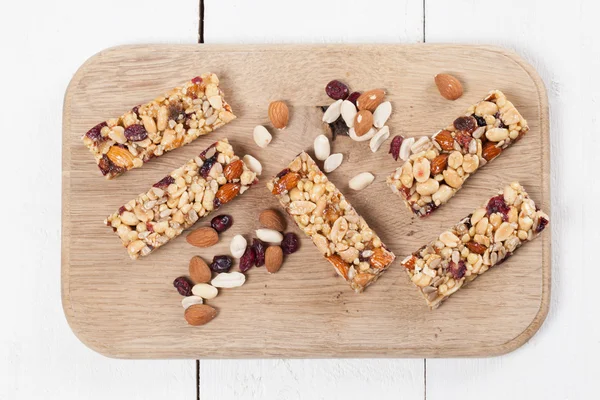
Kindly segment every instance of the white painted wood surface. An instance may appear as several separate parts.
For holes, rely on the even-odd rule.
[[[596,160],[600,134],[597,106],[600,102],[600,38],[595,29],[600,5],[594,0],[507,2],[425,0],[425,33],[427,42],[492,43],[515,49],[536,67],[548,87],[551,110],[553,201],[553,282],[552,305],[547,321],[535,338],[514,353],[490,359],[427,360],[425,389],[424,360],[287,360],[201,361],[200,366],[200,399],[423,399],[499,399],[514,398],[573,399],[598,397],[594,384],[600,373],[596,360],[600,354],[600,331],[594,299],[597,262],[591,249],[599,239],[597,206],[600,190],[594,183],[597,173],[590,160]],[[0,89],[0,115],[4,121],[25,123],[24,128],[15,131],[8,122],[4,122],[5,135],[18,134],[19,147],[3,151],[0,164],[5,180],[0,198],[4,228],[0,233],[3,279],[0,295],[0,399],[196,399],[195,361],[123,361],[107,359],[88,350],[71,334],[62,314],[59,286],[60,254],[60,143],[62,96],[72,74],[85,59],[105,47],[127,43],[194,43],[198,36],[198,0],[184,0],[171,4],[157,0],[84,2],[31,0],[24,2],[4,2],[0,16]],[[272,0],[232,1],[205,0],[205,41],[210,43],[285,42],[419,42],[423,36],[423,0],[321,1],[284,2]]]

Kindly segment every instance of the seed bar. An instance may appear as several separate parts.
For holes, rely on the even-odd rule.
[[[459,117],[449,126],[430,137],[422,137],[411,145],[411,139],[406,139],[401,153],[405,152],[408,160],[391,175],[387,178],[387,182],[393,192],[400,195],[409,209],[420,218],[428,215],[451,198],[462,186],[468,177],[488,162],[500,155],[502,151],[518,140],[528,132],[529,128],[526,121],[501,91],[495,90],[489,93],[485,99],[470,107],[464,116]]]
[[[178,236],[186,229],[192,226],[195,222],[247,190],[252,184],[256,183],[256,175],[235,155],[232,147],[226,139],[222,139],[209,147],[200,154],[156,183],[145,193],[130,201],[106,219],[105,224],[118,234],[132,259],[137,259],[140,255],[145,256]]]
[[[82,138],[85,145],[92,152],[100,170],[107,179],[111,179],[131,169],[140,167],[152,158],[161,156],[166,152],[179,148],[231,121],[236,118],[229,105],[225,102],[223,93],[219,86],[219,79],[215,74],[207,73],[176,88],[146,104],[135,107],[118,118],[110,119],[97,125],[88,131]]]
[[[309,236],[318,249],[334,267],[338,274],[344,278],[358,294],[378,278],[394,261],[395,255],[387,249],[375,232],[346,200],[342,193],[327,178],[308,154],[303,152],[292,161],[289,165],[266,185],[278,199],[287,212],[296,222],[299,228]]]
[[[412,281],[419,289],[431,310],[437,308],[444,300],[481,274],[485,273],[490,268],[503,262],[519,247],[524,243],[532,240],[542,232],[549,222],[549,217],[542,211],[538,210],[534,202],[518,182],[508,185],[482,207],[477,209],[453,227],[439,235],[437,238],[402,261]]]

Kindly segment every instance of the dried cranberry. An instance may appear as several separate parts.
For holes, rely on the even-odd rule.
[[[107,126],[107,122],[103,122],[98,124],[92,128],[86,133],[86,137],[96,142],[102,139],[101,131],[103,127]]]
[[[464,150],[468,149],[469,144],[473,138],[468,133],[460,131],[456,134],[455,139]]]
[[[456,119],[453,124],[456,129],[460,131],[465,131],[471,133],[477,128],[477,121],[471,116],[463,116]]]
[[[252,246],[248,246],[240,259],[239,270],[243,273],[249,270],[255,263],[255,252]]]
[[[213,206],[215,210],[221,207],[222,203],[220,199],[217,197],[215,197],[213,201]]]
[[[115,164],[108,158],[106,154],[104,154],[98,163],[98,166],[104,176],[110,173],[112,175],[117,175],[125,171],[125,168],[121,167],[120,167]]]
[[[137,115],[138,114],[140,105],[139,105],[137,106],[136,106],[132,108],[132,112]]]
[[[266,244],[261,240],[256,238],[254,238],[252,243],[252,247],[254,251],[255,255],[255,265],[258,267],[264,265],[265,261]]]
[[[217,161],[217,154],[216,154],[211,157],[205,160],[204,163],[200,169],[200,173],[202,177],[206,179],[208,176],[212,167]]]
[[[538,233],[544,230],[547,225],[549,222],[546,218],[542,217],[539,217],[538,224],[535,231]]]
[[[283,239],[281,243],[281,247],[284,254],[291,254],[297,251],[299,247],[299,241],[297,236],[293,232],[289,232],[285,234]]]
[[[203,79],[201,77],[197,76],[198,77],[194,77],[191,81],[195,84],[199,84],[202,83]]]
[[[327,85],[325,89],[327,95],[334,100],[345,99],[349,96],[349,90],[347,86],[343,83],[337,80],[331,80]]]
[[[499,195],[490,199],[486,207],[487,213],[487,217],[494,213],[498,213],[502,214],[503,220],[506,221],[508,220],[508,214],[510,207],[505,203],[503,195]]]
[[[396,135],[391,142],[390,146],[389,155],[390,153],[396,162],[399,158],[399,154],[402,143],[404,139],[404,137],[400,135]]]
[[[154,230],[152,222],[148,221],[146,223],[146,227],[147,231],[151,232],[150,233],[154,232]]]
[[[187,277],[183,276],[176,278],[173,283],[174,286],[182,296],[191,296],[192,294],[192,284]]]
[[[121,206],[118,211],[118,214],[121,215],[126,211],[126,210],[125,206]]]
[[[199,154],[199,156],[204,162],[207,158],[206,155],[207,155],[209,151],[215,147],[216,147],[216,143],[214,143],[208,147],[203,151]]]
[[[136,124],[132,125],[131,125],[126,128],[124,133],[126,138],[130,141],[139,141],[143,140],[147,138],[147,132],[143,125]]]
[[[451,261],[448,266],[448,271],[453,277],[453,278],[457,280],[463,278],[466,272],[466,266],[464,262],[465,261],[459,260],[458,264]]]
[[[217,273],[228,272],[231,268],[233,264],[232,258],[226,255],[217,255],[219,256],[214,256],[213,261],[210,265],[210,269],[213,271]]]
[[[175,180],[172,176],[168,175],[153,185],[153,187],[161,188],[162,189],[166,189],[169,185],[174,183],[176,181]]]
[[[232,226],[233,220],[231,216],[229,215],[219,215],[214,217],[211,221],[211,227],[217,231],[219,233],[226,231],[226,230]]]
[[[352,102],[355,106],[357,105],[357,101],[361,94],[360,92],[352,92],[347,99],[348,101]]]
[[[279,172],[276,176],[278,178],[280,178],[286,175],[290,170],[286,168],[286,169],[283,170]]]
[[[482,126],[486,126],[487,124],[484,118],[480,116],[478,116],[474,114],[471,115],[475,118],[476,122],[477,120],[477,124],[480,128]]]

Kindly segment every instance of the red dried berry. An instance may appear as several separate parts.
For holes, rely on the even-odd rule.
[[[469,144],[473,138],[468,133],[461,131],[456,134],[455,139],[463,149],[467,150],[469,145]]]
[[[291,254],[297,251],[299,247],[299,241],[297,236],[293,232],[289,232],[285,234],[280,246],[281,247],[284,254]]]
[[[456,129],[460,131],[465,131],[469,133],[471,133],[477,129],[477,121],[471,116],[463,116],[456,119],[453,124]]]
[[[152,222],[148,221],[147,223],[146,221],[146,225],[147,231],[149,231],[150,233],[154,232],[154,230]]]
[[[267,247],[265,243],[259,239],[255,238],[252,243],[252,247],[254,251],[255,255],[255,265],[258,267],[263,266],[265,263],[265,255],[266,249]]]
[[[194,77],[191,81],[195,84],[199,84],[202,83],[203,79],[201,77],[197,76],[198,77]]]
[[[477,125],[480,127],[482,126],[486,126],[487,124],[484,118],[476,115],[474,114],[472,114],[472,117],[477,121]]]
[[[240,259],[239,270],[243,273],[249,270],[255,263],[255,252],[252,246],[248,246]]]
[[[176,181],[175,180],[172,176],[168,175],[153,185],[153,187],[156,187],[162,189],[166,189],[169,185],[174,183]]]
[[[174,286],[182,296],[191,296],[192,294],[192,284],[187,277],[183,276],[176,278],[173,283]]]
[[[228,272],[231,268],[233,264],[233,262],[232,258],[226,255],[218,255],[213,257],[213,261],[210,265],[210,269],[215,272],[217,273]]]
[[[499,195],[490,199],[486,207],[487,213],[487,217],[494,213],[498,213],[502,214],[503,220],[506,221],[508,220],[508,212],[510,211],[510,207],[505,203],[503,195]]]
[[[538,224],[535,231],[538,233],[544,230],[546,226],[547,226],[549,222],[546,218],[542,217],[539,217]]]
[[[124,136],[130,141],[139,141],[143,140],[147,138],[147,132],[143,125],[135,124],[125,128]]]
[[[353,92],[348,96],[347,100],[351,102],[356,106],[357,105],[357,101],[361,94],[360,92]]]
[[[132,108],[132,112],[135,114],[138,114],[140,105],[138,105]]]
[[[216,154],[211,157],[205,160],[204,163],[200,169],[200,173],[202,177],[206,179],[208,176],[212,167],[217,161],[217,154]]]
[[[168,110],[169,118],[170,119],[177,121],[181,119],[185,118],[185,111],[183,105],[180,103],[176,103],[170,105]]]
[[[229,215],[218,215],[211,220],[211,227],[217,231],[218,233],[222,233],[228,229],[232,226],[233,220],[231,216]]]
[[[126,207],[125,206],[121,206],[118,211],[118,214],[121,215],[126,211]]]
[[[103,122],[98,124],[89,130],[86,134],[87,137],[92,140],[97,142],[98,141],[103,139],[101,133],[102,128],[108,125],[107,124],[106,122]]]
[[[454,261],[450,261],[450,262],[447,269],[449,273],[453,276],[453,278],[457,280],[463,278],[466,272],[466,264],[461,260],[457,263],[452,262]]]
[[[333,80],[328,83],[325,89],[327,95],[334,100],[345,99],[349,96],[349,90],[347,86],[343,83],[337,80]]]
[[[120,167],[115,164],[108,158],[106,154],[104,154],[98,163],[98,166],[104,176],[110,173],[114,175],[117,175],[125,171],[125,167]]]
[[[389,155],[390,153],[396,162],[399,158],[399,154],[402,143],[404,139],[404,137],[400,135],[396,135],[391,142],[390,146]]]

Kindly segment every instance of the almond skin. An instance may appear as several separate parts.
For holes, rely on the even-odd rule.
[[[362,136],[368,132],[373,126],[373,116],[371,112],[367,110],[360,110],[356,115],[354,121],[354,129],[357,136]]]
[[[374,249],[373,252],[374,252],[369,261],[372,267],[378,269],[382,269],[387,268],[394,259],[393,254],[380,247]]]
[[[200,326],[205,324],[209,322],[216,317],[217,313],[216,309],[210,306],[203,304],[198,304],[190,306],[186,309],[184,313],[184,317],[189,325],[196,326]]]
[[[451,75],[447,74],[439,74],[434,77],[435,83],[441,95],[446,99],[451,100],[455,100],[461,97],[463,93],[462,85],[458,79]]]
[[[273,126],[277,129],[283,129],[287,126],[289,119],[289,110],[287,105],[282,101],[275,101],[270,103],[268,110],[268,115],[271,122]]]
[[[236,160],[227,165],[224,169],[223,172],[225,176],[228,181],[232,181],[235,179],[239,179],[243,172],[243,162],[240,160]]]
[[[210,247],[218,243],[219,239],[218,233],[211,227],[202,227],[189,233],[186,238],[186,241],[190,244],[197,247]]]
[[[274,186],[272,193],[278,195],[276,194],[281,194],[288,191],[297,186],[298,182],[300,179],[300,174],[293,172],[288,172],[286,175],[282,176],[278,182]]]
[[[491,142],[486,142],[483,146],[482,150],[482,154],[483,158],[487,161],[489,161],[493,159],[499,155],[502,151],[502,149],[497,147],[495,143]]]
[[[436,175],[440,173],[446,168],[449,155],[448,153],[442,153],[434,158],[431,162],[430,171],[431,175]]]
[[[241,188],[241,184],[237,183],[227,183],[219,188],[219,189],[215,195],[215,198],[218,199],[221,205],[225,204],[229,202],[239,194]]]
[[[346,280],[348,280],[348,264],[344,261],[343,261],[339,255],[335,254],[332,255],[325,258],[333,265],[336,270],[337,273]]]
[[[275,230],[280,232],[285,231],[286,227],[286,222],[283,218],[280,213],[274,210],[265,210],[260,213],[259,217],[259,221],[264,227]]]
[[[115,146],[111,146],[106,155],[113,163],[119,167],[130,169],[133,165],[133,156],[128,150],[121,147]]]
[[[203,259],[198,256],[194,256],[190,261],[189,266],[189,273],[190,277],[194,283],[206,283],[210,282],[212,276],[211,271],[209,267]]]
[[[365,92],[358,98],[356,103],[358,110],[368,110],[372,112],[383,102],[385,95],[385,91],[381,89],[370,90]]]
[[[283,252],[280,246],[269,246],[265,253],[265,264],[266,268],[269,273],[276,273],[280,268],[282,264],[283,260]]]
[[[442,149],[446,151],[452,151],[454,148],[454,139],[449,131],[445,130],[443,130],[436,135],[435,134],[435,139]]]

